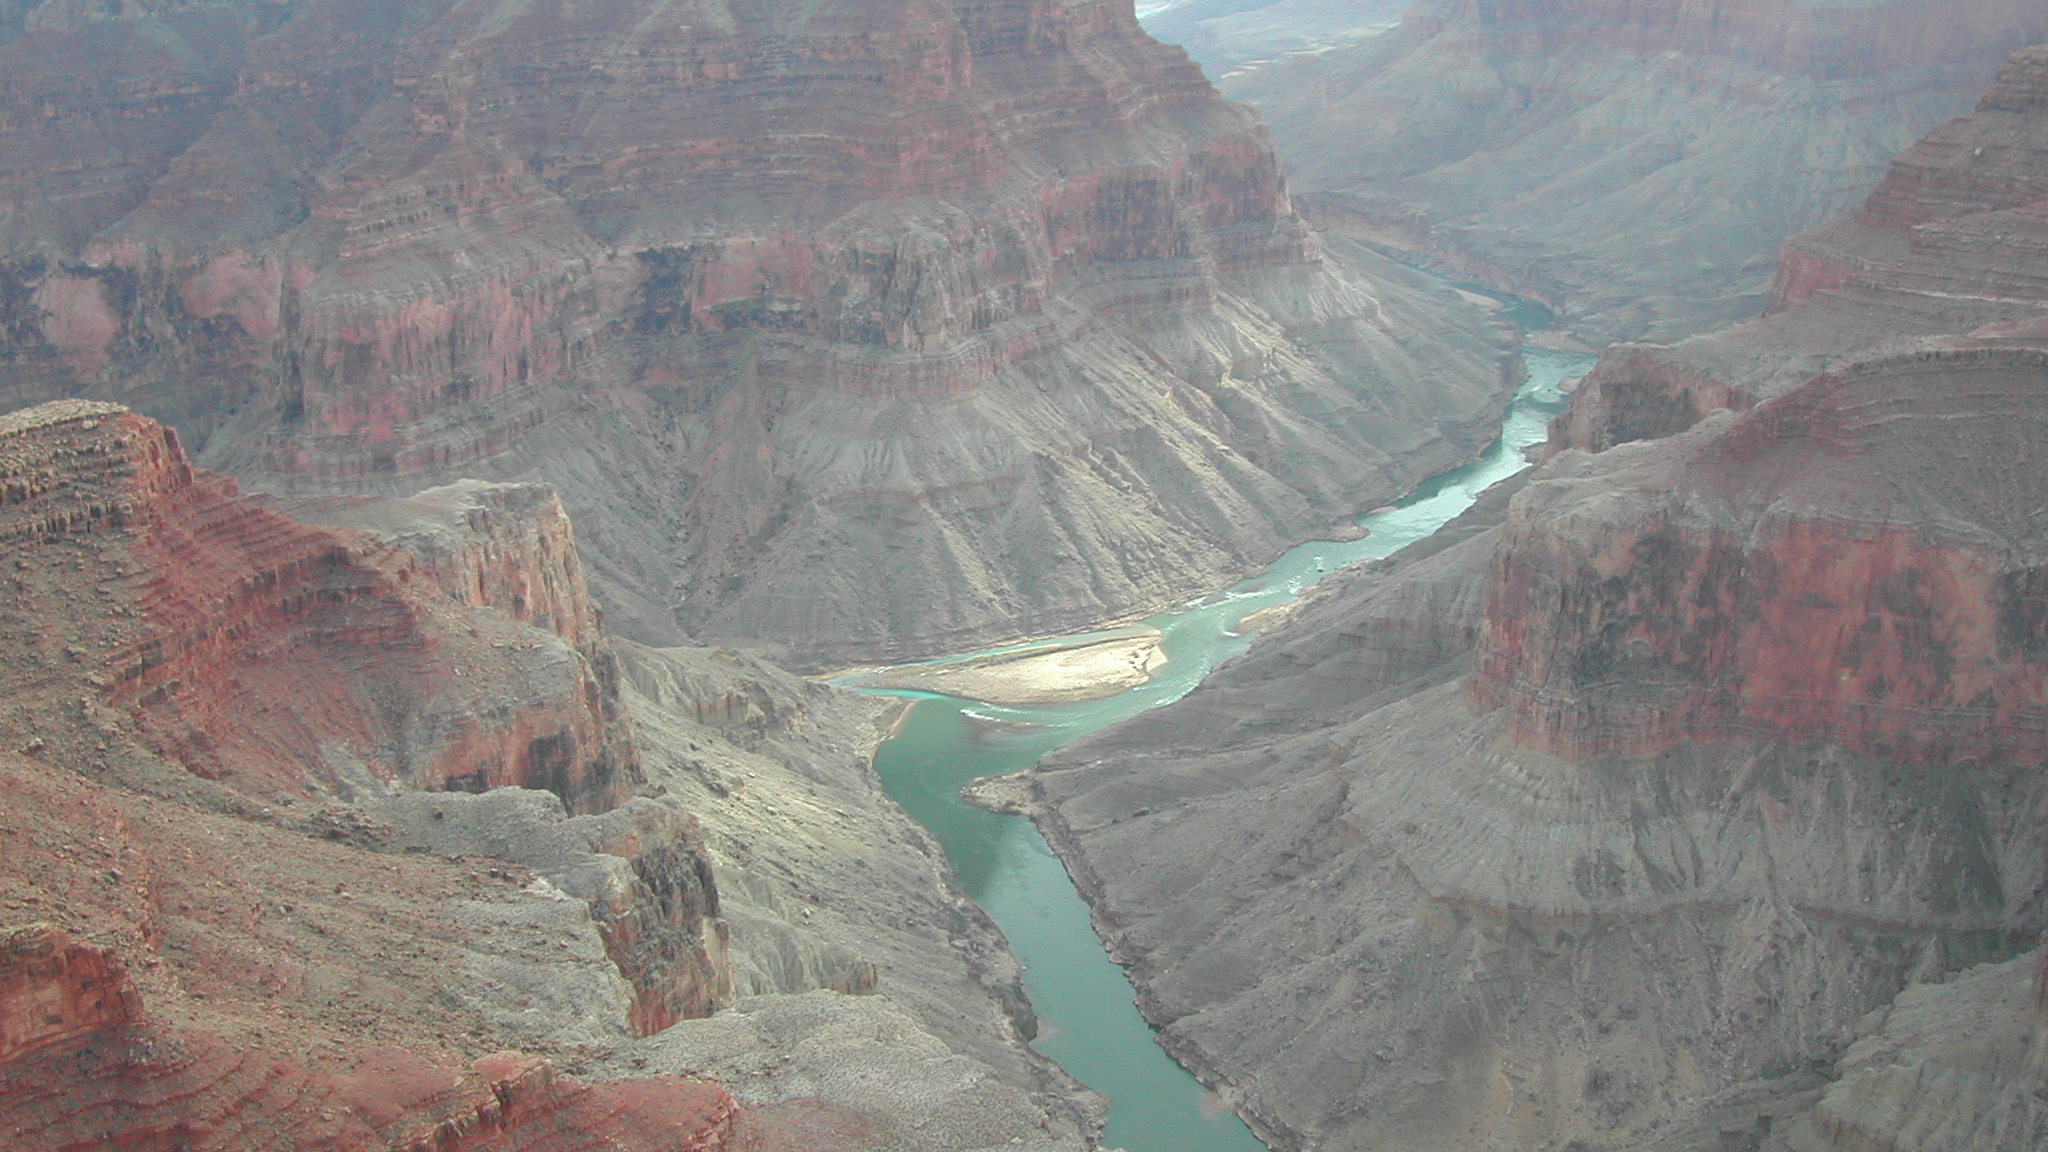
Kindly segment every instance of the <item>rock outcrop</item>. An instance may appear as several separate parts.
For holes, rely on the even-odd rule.
[[[1877,358],[1819,378],[1732,421],[1725,413],[1693,433],[1639,452],[1627,447],[1589,460],[1570,454],[1533,488],[1499,543],[1473,693],[1484,706],[1507,708],[1517,743],[1574,760],[1610,753],[1653,756],[1687,740],[1744,737],[1817,741],[1918,766],[1966,761],[2036,764],[2048,756],[2048,681],[2042,678],[2042,540],[2034,525],[2032,456],[2048,432],[2038,421],[2048,349],[1990,347]]]
[[[1947,983],[1916,985],[1859,1025],[1833,1081],[1812,1111],[1796,1118],[1782,1145],[1789,1152],[1839,1152],[1868,1147],[1908,1147],[1927,1152],[1962,1152],[1980,1149],[2016,1152],[2048,1143],[2048,1109],[2042,1104],[2048,1085],[2048,1017],[2033,989],[2029,961],[2016,960],[1966,971]]]
[[[1871,0],[1821,5],[1782,0],[1713,0],[1709,3],[1643,4],[1609,0],[1424,0],[1409,8],[1399,27],[1357,44],[1242,69],[1221,82],[1226,95],[1255,103],[1271,124],[1306,213],[1319,224],[1549,306],[1588,341],[1673,340],[1752,317],[1763,305],[1775,249],[1787,234],[1819,224],[1856,202],[1915,137],[1966,109],[2005,54],[2048,36],[2048,17],[2037,6],[2000,0]]]
[[[33,923],[9,927],[0,937],[0,1063],[11,1062],[29,1050],[135,1024],[141,1016],[139,998],[129,984],[124,966],[111,950],[80,944],[49,924]]]
[[[800,679],[749,656],[631,647],[629,664],[597,628],[566,514],[536,486],[465,481],[404,499],[240,497],[233,482],[189,465],[168,429],[114,405],[68,400],[0,418],[0,529],[8,543],[6,659],[0,667],[0,1080],[0,1131],[11,1146],[366,1149],[887,1150],[964,1123],[996,1145],[1082,1152],[1100,1102],[1026,1047],[1015,963],[998,932],[954,889],[942,859],[882,794],[868,762],[890,707]],[[701,1079],[714,1062],[630,1044],[710,1017],[736,999],[778,1021],[758,1067],[717,1066],[731,1089]],[[889,1072],[886,1085],[827,1076],[851,1043]],[[553,757],[513,755],[558,732]],[[703,827],[679,799],[717,817]]]
[[[2029,996],[2048,877],[2048,681],[2041,676],[2041,566],[2048,555],[2048,352],[2025,259],[1965,262],[1953,237],[1980,229],[2028,251],[2043,53],[2016,54],[1979,110],[1911,151],[1861,214],[1791,246],[1836,255],[1788,265],[1773,315],[1724,337],[1611,352],[1553,428],[1553,454],[1431,540],[1337,581],[1185,699],[1065,748],[1028,779],[1037,818],[1081,885],[1165,1042],[1283,1149],[1853,1150],[2016,1150],[2040,1142],[2040,998]],[[1696,373],[1655,403],[1616,406],[1618,368],[1648,362]],[[1557,445],[1560,430],[1598,427],[1624,442],[1596,454]],[[1850,342],[1834,322],[1869,301],[1893,302]],[[1740,362],[1791,382],[1758,388],[1712,370]],[[1852,240],[1886,261],[1851,265]]]
[[[1674,439],[1552,459],[1505,506],[1504,522],[1378,565],[1326,593],[1183,701],[1063,749],[1033,775],[1046,831],[1078,878],[1167,1046],[1210,1080],[1279,1147],[1370,1149],[1700,1149],[1861,1147],[1845,1125],[1946,1126],[1959,1148],[2026,1147],[2024,1136],[1962,1133],[1971,1104],[1847,1055],[1860,1021],[1917,980],[1939,985],[1967,966],[2031,954],[2038,937],[2047,779],[2028,581],[2046,543],[2025,493],[2044,491],[2041,356],[2004,349],[1869,365]],[[2033,1112],[2001,1105],[1998,1133],[2033,1132]]]
[[[1622,345],[1609,350],[1552,428],[1552,445],[1597,451],[1632,440],[1677,434],[1717,408],[1743,410],[1848,361],[1900,352],[1928,340],[1930,349],[2041,344],[2048,325],[2048,285],[2041,272],[2048,245],[2048,49],[2034,47],[2013,54],[1972,114],[1939,126],[1896,159],[1885,178],[1858,208],[1786,242],[1763,315],[1744,325],[1671,345]]]
[[[236,1051],[216,1035],[154,1022],[109,950],[81,944],[45,923],[8,929],[0,940],[0,983],[10,1016],[25,1009],[48,1023],[26,1044],[0,1051],[0,1128],[17,1148],[180,1148],[203,1152],[313,1149],[322,1152],[565,1152],[569,1150],[716,1152],[750,1146],[740,1136],[749,1125],[741,1107],[716,1084],[664,1076],[590,1087],[558,1074],[547,1061],[515,1052],[496,1053],[452,1070],[398,1049],[372,1054],[345,1075],[319,1075],[264,1054]]]
[[[787,641],[809,661],[924,654],[1145,613],[1267,558],[1301,535],[1378,503],[1483,446],[1511,383],[1505,338],[1479,310],[1382,269],[1359,272],[1324,254],[1292,210],[1263,130],[1114,3],[1041,0],[903,5],[545,5],[516,12],[455,0],[298,0],[251,16],[232,3],[135,4],[114,15],[50,0],[25,7],[0,44],[0,153],[0,403],[82,394],[119,400],[181,428],[201,462],[271,491],[401,493],[467,476],[547,480],[574,513],[612,626],[647,641],[744,634]],[[87,71],[127,77],[119,88],[80,80]]]
[[[616,686],[597,670],[610,660],[594,633],[582,637],[591,654],[576,649],[580,622],[469,610],[489,592],[481,572],[452,591],[402,550],[369,535],[304,526],[238,494],[233,480],[191,468],[170,430],[113,405],[73,400],[0,417],[0,470],[5,473],[0,532],[15,557],[15,625],[27,630],[15,675],[31,693],[76,678],[93,686],[99,707],[131,713],[154,747],[200,774],[260,795],[309,795],[393,783],[422,788],[530,786],[553,790],[574,810],[606,809],[630,795],[635,771],[628,720],[617,715]]]
[[[186,461],[171,431],[115,405],[68,400],[0,417],[0,538],[6,541],[4,849],[0,865],[0,1128],[20,1147],[367,1148],[726,1148],[741,1128],[741,1109],[716,1085],[659,1079],[619,1086],[580,1086],[534,1055],[491,1071],[474,1054],[517,1044],[555,1053],[616,1044],[731,1000],[715,887],[694,822],[672,804],[630,797],[638,762],[609,647],[584,596],[566,517],[544,489],[473,484],[388,511],[383,522],[434,523],[447,550],[292,520]],[[399,856],[396,830],[353,801],[451,803],[499,783],[528,783],[582,842],[559,887],[496,863]]]

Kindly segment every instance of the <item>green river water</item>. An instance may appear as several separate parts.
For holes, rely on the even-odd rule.
[[[889,795],[942,843],[962,888],[998,923],[1025,967],[1025,987],[1040,1022],[1035,1047],[1111,1102],[1103,1145],[1135,1152],[1265,1152],[1262,1143],[1160,1048],[1135,1007],[1131,987],[1092,931],[1088,910],[1059,862],[1029,820],[977,809],[958,798],[958,788],[977,777],[1021,771],[1046,753],[1086,733],[1179,698],[1198,685],[1215,665],[1242,652],[1251,640],[1230,630],[1249,612],[1293,599],[1328,573],[1358,561],[1384,556],[1427,536],[1470,504],[1482,490],[1522,468],[1521,448],[1543,439],[1545,421],[1563,407],[1557,384],[1590,368],[1592,357],[1526,352],[1530,377],[1509,412],[1499,439],[1478,462],[1432,479],[1394,506],[1359,519],[1372,534],[1353,542],[1308,542],[1285,554],[1264,574],[1144,622],[1161,630],[1169,663],[1153,681],[1106,700],[1054,706],[1013,708],[922,693],[894,692],[917,701],[897,732],[878,752],[876,765]]]

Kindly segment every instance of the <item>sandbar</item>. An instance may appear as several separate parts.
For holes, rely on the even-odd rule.
[[[1026,706],[1068,703],[1107,698],[1148,682],[1167,662],[1159,630],[1140,626],[1057,644],[1037,646],[927,664],[897,666],[856,672],[835,680],[851,687],[924,691],[1005,706]]]

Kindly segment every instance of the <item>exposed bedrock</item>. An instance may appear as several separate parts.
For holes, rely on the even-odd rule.
[[[1068,746],[1033,774],[1043,826],[1081,885],[1165,1042],[1285,1149],[1454,1149],[2023,1149],[2041,1139],[2040,1007],[2025,984],[2043,928],[2048,796],[2033,575],[2048,544],[2028,494],[2048,487],[2042,402],[2048,363],[2037,350],[1989,347],[1871,360],[1670,440],[1560,456],[1477,506],[1449,535],[1343,578],[1182,701]]]
[[[653,1032],[681,1017],[706,1015],[731,998],[713,882],[692,820],[669,803],[632,799],[638,761],[609,643],[594,628],[566,517],[551,493],[531,487],[471,483],[378,508],[364,501],[329,501],[325,510],[390,534],[306,525],[236,491],[234,481],[189,466],[170,430],[113,404],[64,400],[0,417],[0,535],[9,547],[8,730],[22,751],[94,766],[132,788],[271,817],[273,804],[294,807],[302,831],[371,848],[389,847],[390,829],[334,802],[437,796],[514,784],[542,790],[559,821],[565,805],[586,826],[581,862],[601,875],[571,886],[588,910],[543,918],[576,920],[629,993],[615,997],[603,979],[565,982],[595,995],[565,1019],[595,1022],[597,1036]],[[542,1012],[543,1030],[586,1026]],[[129,927],[152,933],[147,913]]]
[[[1598,451],[1622,442],[1677,434],[1718,407],[1739,410],[1790,390],[1834,365],[1934,339],[1936,347],[2048,343],[2048,47],[2015,52],[1971,114],[1938,127],[1894,160],[1885,178],[1858,207],[1785,242],[1763,315],[1741,326],[1669,345],[1628,344],[1611,348],[1575,395],[1572,407],[1553,422],[1551,445]]]
[[[622,641],[623,694],[636,722],[649,784],[700,815],[729,933],[735,1006],[716,1018],[685,1022],[613,1056],[612,1068],[696,1069],[730,1083],[749,1102],[763,1108],[811,1096],[869,1117],[868,1134],[841,1146],[895,1152],[1000,1146],[1016,1135],[1030,1147],[1080,1152],[1084,1133],[1100,1123],[1102,1101],[1023,1043],[1037,1032],[1017,961],[996,925],[956,887],[939,844],[888,799],[871,764],[874,748],[891,728],[902,705],[805,681],[749,653],[725,649],[650,649]],[[719,1069],[749,1069],[778,1047],[791,1056],[779,1078],[729,1077]],[[880,1062],[891,1069],[880,1078],[853,1071]]]
[[[1242,68],[1220,82],[1226,95],[1255,104],[1271,124],[1305,214],[1319,225],[1548,305],[1587,341],[1673,340],[1753,316],[1761,309],[1779,242],[1853,205],[1915,137],[1967,108],[2006,53],[2048,36],[2048,13],[2019,0],[1870,0],[1824,5],[1775,0],[1647,4],[1610,0],[1425,0],[1409,7],[1398,26],[1351,45]]]
[[[606,809],[630,795],[637,764],[603,639],[577,625],[591,611],[582,598],[565,522],[545,493],[522,497],[552,509],[532,531],[554,531],[558,561],[534,566],[531,579],[581,606],[556,615],[487,611],[491,582],[480,566],[472,578],[457,559],[430,568],[376,535],[307,526],[237,493],[234,480],[192,468],[169,429],[111,404],[67,400],[0,418],[0,534],[14,554],[19,677],[31,684],[84,676],[100,707],[127,712],[154,746],[195,772],[265,797],[382,786],[481,788],[513,783],[555,791],[574,811]]]
[[[1992,348],[1915,354],[1857,363],[1734,418],[1725,414],[1672,441],[1558,458],[1521,500],[1498,547],[1473,693],[1483,704],[1506,706],[1519,743],[1573,759],[1610,752],[1653,754],[1683,741],[1724,735],[1828,741],[1846,748],[1928,766],[1979,760],[2035,764],[2048,754],[2048,679],[2043,678],[2044,539],[2028,494],[2048,488],[2036,459],[2048,433],[2040,415],[2048,350]]]
[[[868,762],[891,706],[807,682],[748,655],[630,647],[627,662],[594,627],[566,515],[536,486],[464,481],[403,499],[239,497],[231,481],[188,465],[168,429],[108,403],[64,401],[0,417],[0,529],[8,546],[0,677],[0,1037],[0,1129],[25,1147],[600,1150],[837,1148],[886,1152],[972,1135],[984,1145],[1081,1152],[1101,1103],[1024,1045],[1029,1018],[1003,937],[952,885],[942,855],[883,795]],[[744,1067],[690,1046],[749,1029]],[[520,760],[540,733],[553,751]]]
[[[513,11],[470,2],[136,5],[110,18],[49,0],[0,49],[0,397],[15,404],[77,393],[117,399],[180,427],[201,461],[271,491],[403,493],[464,476],[547,480],[579,520],[594,591],[617,629],[659,643],[691,634],[785,639],[805,661],[926,654],[1149,611],[1270,557],[1301,535],[1380,502],[1482,446],[1513,382],[1507,336],[1487,314],[1389,267],[1354,267],[1328,256],[1293,212],[1266,135],[1249,112],[1220,100],[1182,53],[1148,39],[1125,8],[1104,0],[832,5],[546,5]],[[87,55],[135,78],[120,90],[81,79]]]
[[[345,1075],[315,1073],[272,1054],[237,1049],[215,1034],[151,1018],[110,950],[80,943],[49,924],[34,923],[0,931],[0,1013],[50,1024],[20,1035],[12,1028],[0,1053],[0,1122],[17,1148],[191,1149],[195,1152],[371,1152],[596,1152],[709,1152],[757,1146],[743,1140],[753,1119],[717,1084],[651,1076],[629,1084],[585,1085],[559,1074],[547,1060],[517,1052],[493,1053],[466,1067],[450,1067],[395,1048],[370,1053]]]

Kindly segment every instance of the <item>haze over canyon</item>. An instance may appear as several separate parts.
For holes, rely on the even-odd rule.
[[[907,815],[875,764],[926,688],[995,700],[960,715],[969,747],[1045,740],[1042,761],[964,792],[1037,823],[1163,1046],[1271,1149],[1297,1152],[2031,1152],[2048,1139],[2048,55],[2048,9],[2034,0],[1201,0],[1135,9],[1117,0],[0,0],[0,1148],[137,1150],[1087,1152],[1118,1104],[1044,1054],[1025,971],[953,842]],[[1591,366],[1522,467],[1426,537],[1230,625],[1237,652],[1184,697],[1074,740],[1023,706],[1110,697],[1195,659],[1167,609],[1227,610],[1232,586],[1307,539],[1356,539],[1424,482],[1486,454],[1545,349]],[[1155,621],[967,665],[872,669]]]

